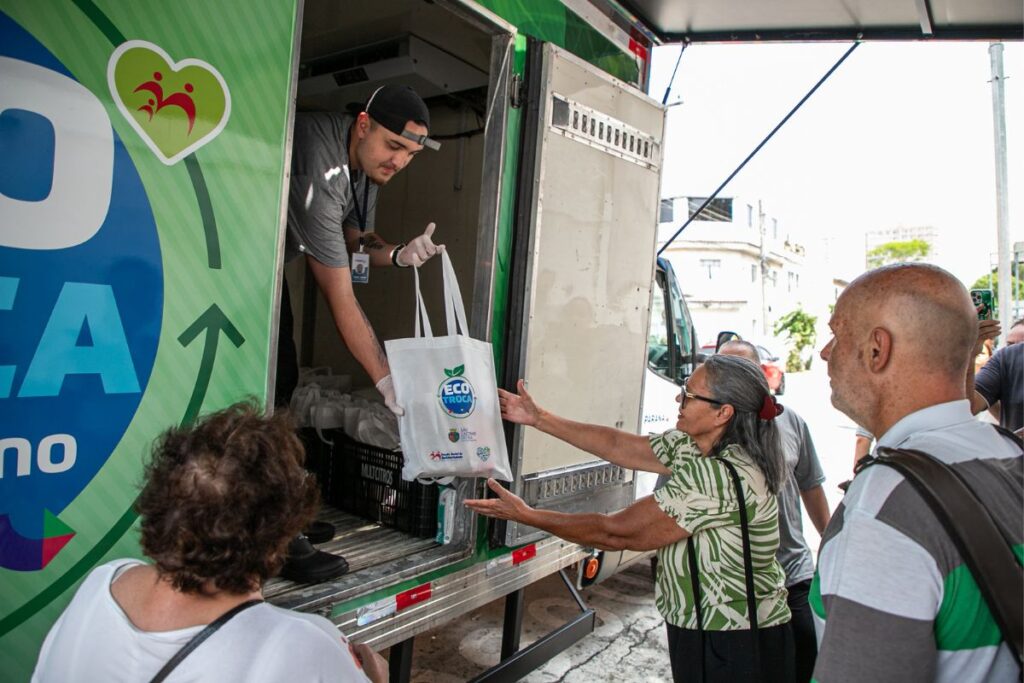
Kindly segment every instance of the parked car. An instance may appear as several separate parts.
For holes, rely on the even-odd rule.
[[[770,388],[775,395],[783,396],[785,389],[785,361],[772,351],[763,345],[755,342],[753,342],[758,351],[762,368],[764,371]]]
[[[761,342],[748,338],[744,338],[738,334],[730,332],[721,332],[715,341],[705,343],[701,347],[701,352],[708,355],[714,354],[721,345],[733,339],[740,339],[750,342],[756,347],[762,368],[764,372],[770,388],[774,394],[780,396],[784,394],[785,388],[785,360]]]

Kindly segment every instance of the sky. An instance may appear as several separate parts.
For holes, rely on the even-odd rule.
[[[939,232],[933,262],[950,270],[969,286],[989,268],[990,255],[997,250],[995,173],[991,76],[988,43],[863,43],[719,196],[739,195],[763,201],[765,212],[779,219],[780,229],[808,247],[808,260],[848,279],[864,271],[865,230],[930,224]],[[684,51],[669,99],[662,196],[705,196],[711,193],[849,47],[848,43],[823,44],[693,45]],[[1007,43],[1003,52],[1008,155],[1010,242],[1024,239],[1024,44]],[[655,48],[649,93],[661,100],[680,51],[677,45]]]

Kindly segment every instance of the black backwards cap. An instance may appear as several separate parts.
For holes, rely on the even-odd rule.
[[[429,129],[430,123],[429,110],[418,94],[409,86],[392,84],[379,87],[370,97],[364,109],[369,116],[390,131],[435,151],[440,150],[440,143],[424,135],[419,135],[404,128],[409,120],[420,123]]]

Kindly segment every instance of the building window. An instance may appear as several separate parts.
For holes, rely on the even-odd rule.
[[[751,264],[751,282],[756,282],[757,278],[757,265],[755,264]]]
[[[714,222],[731,222],[733,219],[732,206],[733,198],[715,198],[709,203],[695,220]],[[689,197],[688,204],[689,217],[693,218],[698,209],[704,204],[707,198],[699,197]]]
[[[774,239],[778,239],[778,223],[777,219],[773,218],[772,220],[773,236]]]
[[[659,223],[666,223],[674,221],[674,200],[670,198],[668,199],[662,199],[660,203],[659,219]]]
[[[747,204],[747,219],[748,227],[753,227],[753,207],[751,204]]]
[[[721,267],[721,259],[700,259],[700,267],[707,270],[709,280],[713,279],[714,275]]]

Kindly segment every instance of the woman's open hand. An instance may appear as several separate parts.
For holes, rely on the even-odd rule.
[[[502,418],[513,423],[536,426],[540,418],[540,410],[533,400],[531,395],[526,391],[524,379],[519,379],[517,383],[518,395],[499,388],[498,393]]]
[[[522,521],[531,509],[521,498],[504,488],[495,479],[491,478],[486,481],[488,486],[497,496],[497,498],[483,499],[469,499],[465,501],[465,506],[480,514],[498,519]]]

